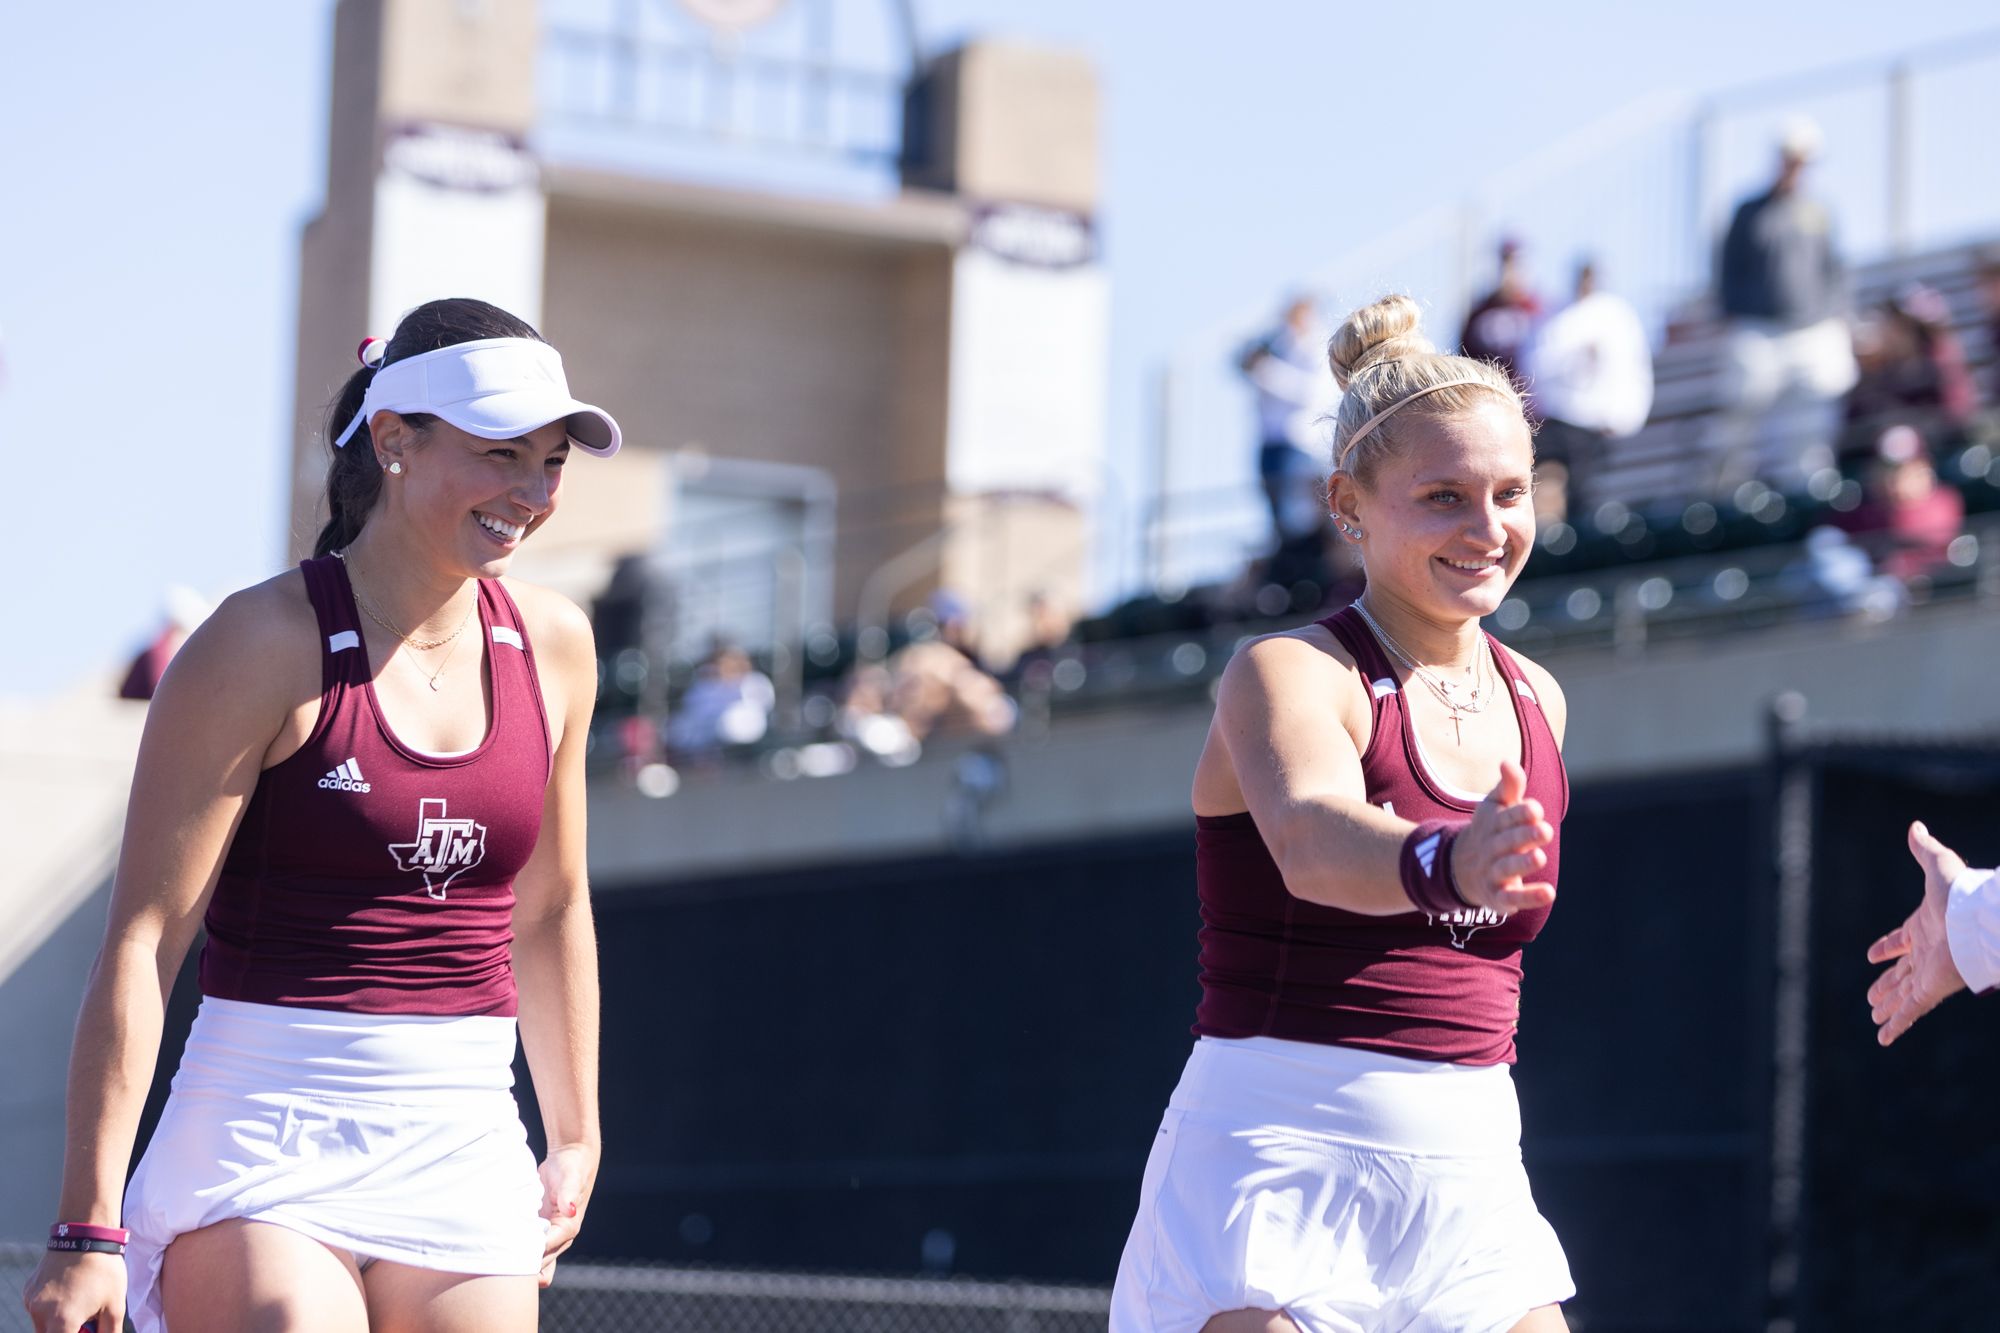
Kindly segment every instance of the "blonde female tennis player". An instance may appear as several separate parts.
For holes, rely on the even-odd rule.
[[[1481,632],[1526,562],[1534,537],[1531,435],[1509,374],[1494,364],[1436,354],[1420,335],[1415,303],[1396,296],[1353,313],[1331,340],[1331,363],[1345,392],[1334,427],[1333,519],[1363,556],[1368,588],[1356,604],[1310,627],[1257,640],[1230,662],[1195,782],[1202,986],[1195,1046],[1154,1143],[1113,1299],[1111,1333],[1558,1333],[1572,1285],[1562,1248],[1534,1202],[1520,1159],[1520,1115],[1511,1079],[1522,949],[1546,921],[1555,893],[1559,826],[1566,803],[1563,696],[1551,676]]]

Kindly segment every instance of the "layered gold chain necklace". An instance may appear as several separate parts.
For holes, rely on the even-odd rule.
[[[1422,680],[1451,713],[1457,743],[1462,744],[1462,715],[1475,715],[1483,712],[1492,700],[1494,679],[1490,650],[1481,634],[1468,682],[1448,682],[1432,668],[1419,663],[1392,638],[1358,600],[1353,605],[1377,638],[1413,676]]]
[[[442,674],[455,653],[455,645],[477,609],[478,597],[476,591],[466,616],[457,629],[445,637],[433,640],[419,640],[405,634],[376,611],[363,596],[354,580],[349,566],[350,588],[357,605],[381,627],[397,637],[420,673],[424,674],[432,691],[441,691]],[[423,665],[415,656],[416,651],[430,651],[448,645],[450,648],[434,673],[426,671]],[[347,551],[338,550],[332,553],[346,565]]]

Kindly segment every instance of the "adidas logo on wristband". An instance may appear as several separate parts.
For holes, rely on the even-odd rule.
[[[367,793],[371,790],[371,785],[364,779],[356,758],[351,758],[318,781],[317,786],[323,789]]]

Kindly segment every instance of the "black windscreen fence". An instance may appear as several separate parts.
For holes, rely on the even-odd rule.
[[[1805,1330],[1912,1328],[1952,1333],[2000,1327],[2000,1136],[1994,1130],[2000,1099],[2000,999],[1959,995],[1946,1002],[1887,1050],[1878,1047],[1863,992],[1880,969],[1865,961],[1867,944],[1901,923],[1919,899],[1923,883],[1903,839],[1908,823],[1917,818],[1976,867],[2000,864],[2000,753],[1988,748],[1836,745],[1803,748],[1788,778],[1804,787],[1811,803],[1810,923],[1799,1214],[1795,1235],[1796,1292],[1773,1308]],[[1788,1262],[1780,1235],[1779,1267]]]
[[[868,1327],[1101,1327],[1102,1299],[1130,1225],[1147,1148],[1193,1038],[1196,910],[1191,832],[1028,851],[807,870],[601,892],[597,900],[604,992],[604,1168],[569,1278],[548,1296],[549,1327],[741,1326],[744,1318],[803,1328]],[[1562,898],[1526,960],[1518,1064],[1526,1160],[1539,1204],[1565,1243],[1580,1292],[1565,1313],[1589,1333],[1825,1333],[1860,1329],[1989,1330],[2000,1320],[2000,1001],[1957,996],[1884,1051],[1868,1018],[1866,945],[1908,915],[1922,890],[1903,832],[1918,817],[1975,865],[2000,862],[2000,748],[1792,733],[1756,768],[1579,787],[1565,823]],[[150,1124],[196,1001],[189,971],[175,991]],[[917,1285],[862,1286],[813,1273],[905,1274]],[[524,1067],[517,1065],[531,1137],[540,1129]]]
[[[1525,954],[1516,1082],[1522,1102],[1523,1152],[1538,1203],[1562,1240],[1579,1290],[1567,1313],[1589,1330],[1707,1330],[1748,1328],[1763,1265],[1765,1088],[1769,1046],[1767,784],[1760,770],[1736,771],[1578,787],[1563,825],[1560,897],[1547,926]]]
[[[1131,1221],[1146,1152],[1188,1049],[1197,990],[1192,837],[1177,834],[969,859],[946,858],[607,892],[598,901],[604,972],[606,1168],[580,1248],[594,1258],[888,1272],[920,1270],[1060,1282],[1109,1282]],[[1527,960],[1518,1068],[1530,1168],[1541,1204],[1568,1245],[1582,1293],[1574,1313],[1593,1328],[1744,1328],[1762,1300],[1769,1047],[1769,799],[1762,769],[1580,788],[1565,826],[1563,901]]]
[[[933,859],[601,893],[597,901],[604,993],[604,1169],[580,1245],[591,1256],[815,1269],[956,1273],[1062,1281],[1109,1281],[1129,1227],[1145,1156],[1187,1050],[1196,1000],[1192,832],[1003,856]]]

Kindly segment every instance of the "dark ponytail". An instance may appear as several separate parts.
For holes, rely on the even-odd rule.
[[[450,298],[425,303],[402,317],[381,361],[384,366],[409,357],[463,343],[495,338],[542,338],[528,323],[487,302],[470,298]],[[381,467],[375,455],[368,423],[363,422],[343,447],[332,447],[326,486],[326,508],[329,516],[315,543],[314,556],[319,558],[346,547],[357,537],[379,499],[383,483]],[[324,437],[330,446],[359,412],[377,369],[363,366],[349,378],[327,412]],[[427,430],[437,419],[429,414],[411,413],[404,418],[420,431]]]

